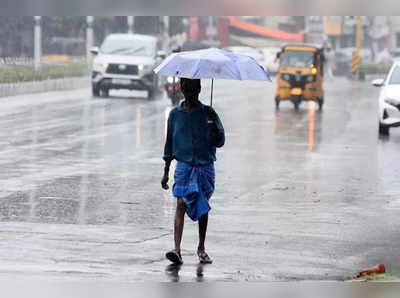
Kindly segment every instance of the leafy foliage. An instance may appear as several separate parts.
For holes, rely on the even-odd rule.
[[[44,16],[41,21],[42,25],[42,51],[44,55],[56,54],[71,55],[86,55],[86,31],[87,25],[85,16]],[[0,57],[33,57],[34,47],[33,35],[35,22],[32,16],[0,16]],[[125,16],[106,17],[96,16],[93,24],[95,45],[99,45],[109,33],[123,33],[128,31],[127,20]],[[161,18],[157,16],[136,16],[134,22],[134,32],[142,34],[152,34],[156,35],[162,33],[163,25]],[[169,31],[170,35],[174,35],[188,30],[183,23],[183,17],[177,16],[171,16],[169,22]]]

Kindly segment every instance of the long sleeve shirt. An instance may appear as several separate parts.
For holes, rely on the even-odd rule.
[[[190,113],[184,111],[183,107],[179,106],[173,109],[169,114],[166,140],[163,159],[167,161],[175,159],[193,165],[206,165],[216,161],[216,148],[222,147],[225,142],[225,137],[223,125],[218,115],[211,107],[200,104],[195,110]],[[210,125],[208,120],[211,119],[209,115],[214,113],[215,123]]]

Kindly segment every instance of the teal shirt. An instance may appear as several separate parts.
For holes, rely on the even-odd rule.
[[[167,161],[175,159],[193,165],[206,165],[216,161],[216,148],[222,147],[225,142],[224,128],[219,117],[211,107],[201,104],[190,114],[185,112],[182,106],[175,107],[169,114],[166,140],[163,159]],[[210,113],[215,113],[215,122],[217,130],[213,137],[210,137],[207,121],[207,115]]]

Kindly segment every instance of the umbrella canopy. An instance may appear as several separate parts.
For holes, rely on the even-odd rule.
[[[258,64],[256,60],[248,56],[238,54],[215,48],[199,50],[171,54],[154,70],[157,74],[165,76],[173,76],[194,79],[221,79],[244,80],[260,80],[271,81],[269,76],[262,66]]]

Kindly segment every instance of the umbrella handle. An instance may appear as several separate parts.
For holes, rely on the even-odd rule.
[[[212,79],[211,90],[211,101],[210,105],[212,108],[213,98],[213,83],[214,79]]]

